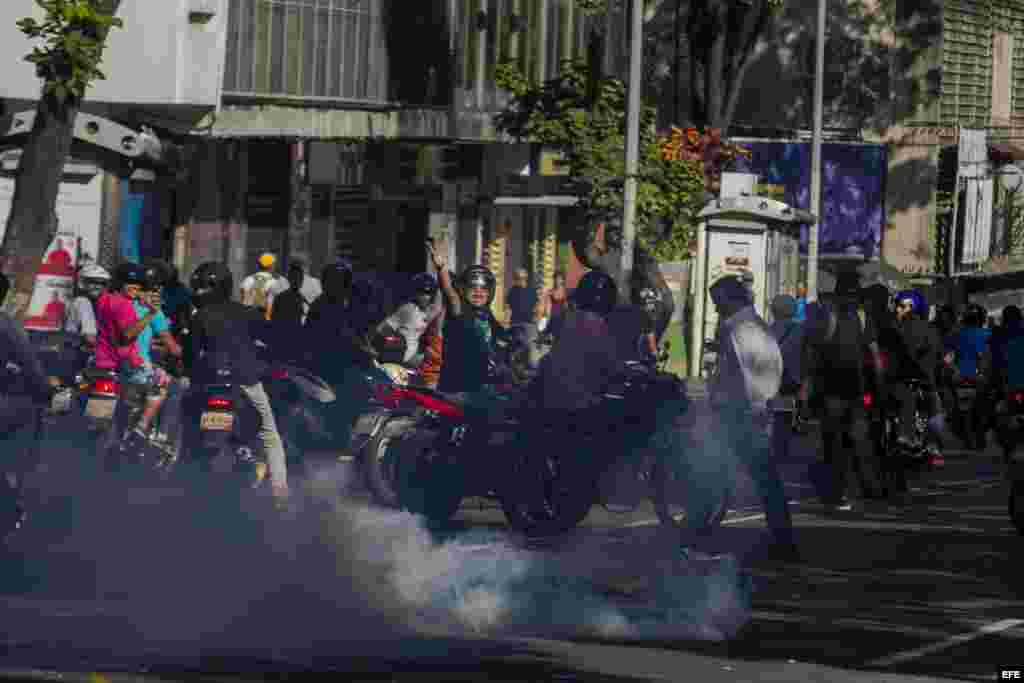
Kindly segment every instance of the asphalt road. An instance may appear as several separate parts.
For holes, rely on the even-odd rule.
[[[713,540],[712,549],[737,559],[703,563],[684,562],[677,554],[678,539],[659,528],[649,504],[619,515],[597,507],[574,534],[551,544],[527,544],[507,534],[500,510],[477,498],[466,503],[446,537],[430,536],[406,516],[361,507],[367,498],[346,466],[322,471],[306,489],[306,504],[287,521],[271,516],[260,493],[239,497],[225,489],[205,489],[200,496],[176,486],[117,485],[83,480],[82,455],[73,434],[62,434],[49,444],[33,486],[43,494],[32,526],[0,555],[0,676],[52,680],[56,672],[105,673],[90,680],[209,678],[190,671],[253,680],[270,671],[296,678],[312,671],[336,670],[340,681],[639,681],[857,681],[994,680],[998,665],[1024,664],[1021,539],[1006,515],[1006,486],[996,452],[980,455],[948,450],[946,468],[918,479],[909,505],[875,504],[856,512],[828,516],[814,500],[808,473],[816,451],[811,437],[783,468],[804,560],[788,565],[757,560],[767,534],[749,480],[741,477],[735,508]]]

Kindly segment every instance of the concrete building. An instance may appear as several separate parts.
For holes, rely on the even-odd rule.
[[[76,126],[76,138],[58,201],[59,230],[75,234],[82,256],[110,266],[123,259],[137,260],[171,254],[174,237],[176,176],[173,172],[176,137],[191,132],[199,121],[220,104],[226,33],[226,0],[152,0],[145,2],[122,2],[116,14],[125,25],[111,32],[101,68],[107,76],[88,91]],[[0,8],[0,59],[5,65],[0,91],[0,113],[3,117],[0,141],[4,160],[0,185],[0,232],[6,222],[20,146],[31,125],[41,84],[32,65],[23,60],[33,47],[14,22],[29,15],[41,20],[43,12],[33,0],[6,0]]]
[[[596,24],[568,0],[229,0],[221,105],[198,125],[204,136],[191,139],[185,166],[193,177],[188,239],[179,258],[190,267],[205,259],[224,259],[239,276],[254,269],[259,253],[272,250],[286,262],[301,259],[315,270],[341,255],[363,268],[417,272],[427,268],[425,237],[448,238],[455,269],[480,261],[495,269],[503,292],[505,270],[524,264],[541,288],[550,285],[557,261],[570,258],[565,228],[576,219],[566,200],[545,195],[559,180],[520,182],[509,179],[530,172],[530,149],[498,140],[492,118],[508,99],[492,82],[495,65],[509,59],[537,81],[556,75],[561,60],[586,56]],[[532,172],[553,171],[551,160],[543,156]],[[615,49],[604,47],[604,61],[615,63]]]

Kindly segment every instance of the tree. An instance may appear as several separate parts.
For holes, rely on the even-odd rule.
[[[113,16],[121,0],[35,0],[46,15],[41,23],[30,17],[19,20],[16,25],[30,39],[42,41],[24,59],[36,66],[37,74],[43,82],[33,127],[24,145],[16,180],[14,195],[3,241],[0,245],[0,267],[13,276],[13,296],[9,297],[6,309],[20,319],[24,318],[31,300],[37,268],[57,229],[55,209],[64,164],[71,150],[75,120],[87,88],[96,80],[106,78],[99,68],[109,30],[122,25],[121,20]]]
[[[526,141],[562,151],[572,188],[580,200],[579,206],[585,218],[580,228],[592,233],[598,223],[606,226],[604,236],[610,248],[618,248],[621,242],[620,220],[624,200],[626,115],[626,87],[620,80],[604,77],[594,84],[585,62],[571,60],[564,63],[559,75],[541,84],[532,84],[512,66],[500,64],[496,71],[496,84],[512,93],[512,101],[494,118],[498,130],[520,141]],[[669,157],[662,153],[667,138],[654,132],[655,110],[645,105],[641,117],[641,149],[638,179],[636,231],[639,244],[661,259],[686,258],[693,231],[693,216],[704,200],[704,178],[701,163],[695,158]],[[577,249],[581,261],[588,264],[588,258]]]
[[[690,124],[702,128],[719,128],[727,131],[732,121],[747,71],[763,49],[763,36],[784,5],[784,0],[646,0],[645,5],[645,71],[648,87],[654,87],[670,73],[674,81],[679,63],[669,55],[675,50],[667,50],[681,37],[685,37],[689,78]],[[594,14],[609,11],[624,11],[631,0],[586,0],[586,10]]]

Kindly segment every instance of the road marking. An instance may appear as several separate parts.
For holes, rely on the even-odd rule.
[[[953,636],[937,643],[898,653],[868,662],[866,666],[879,667],[886,667],[923,657],[976,639],[984,636],[1008,630],[1024,624],[1024,619],[1007,619],[988,624],[970,633]]]
[[[765,518],[765,513],[759,513],[757,514],[723,520],[721,523],[723,525],[756,520]],[[660,519],[648,519],[646,520],[641,520],[623,525],[626,528],[632,528],[648,526],[660,524]]]

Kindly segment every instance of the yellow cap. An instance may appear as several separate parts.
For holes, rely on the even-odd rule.
[[[275,264],[276,260],[275,255],[268,253],[264,253],[259,257],[258,261],[261,266],[265,268],[271,267]]]

